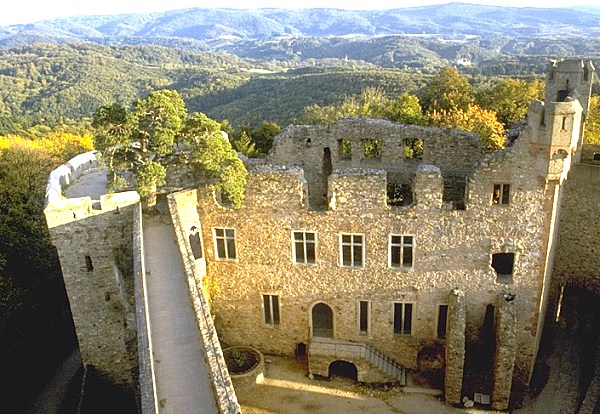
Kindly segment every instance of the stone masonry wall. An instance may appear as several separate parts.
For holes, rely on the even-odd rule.
[[[600,279],[598,270],[600,266],[600,219],[597,213],[597,207],[600,203],[600,166],[596,165],[579,164],[572,167],[569,177],[565,185],[559,226],[558,241],[554,266],[554,279],[556,286],[573,285],[581,287],[600,296]]]
[[[352,168],[381,169],[387,172],[388,180],[393,183],[412,185],[418,165],[422,163],[435,165],[441,170],[446,182],[447,186],[455,186],[474,170],[477,163],[485,156],[479,145],[479,137],[470,133],[440,128],[428,128],[411,125],[402,125],[383,120],[359,118],[347,118],[330,125],[304,126],[289,126],[276,139],[266,162],[277,165],[291,165],[303,168],[310,194],[311,207],[317,209],[324,208],[321,198],[325,196],[327,181],[326,173],[323,169],[327,150],[331,155],[331,170]],[[404,154],[407,141],[423,139],[423,152],[422,159],[407,159]],[[366,139],[375,139],[381,142],[381,155],[377,157],[366,157],[363,146]],[[341,148],[340,140],[349,140],[351,148],[351,157],[344,157]],[[462,188],[459,184],[458,194],[449,194],[448,198],[461,196]]]
[[[440,168],[425,165],[415,169],[415,203],[407,207],[388,207],[385,202],[386,173],[369,169],[334,169],[328,184],[328,211],[311,211],[306,204],[306,182],[302,170],[296,167],[257,167],[250,175],[245,206],[237,211],[218,205],[210,188],[201,188],[198,193],[198,210],[201,221],[216,324],[223,340],[229,345],[251,345],[267,353],[293,354],[297,344],[309,342],[311,329],[310,310],[313,304],[323,301],[333,309],[334,338],[368,343],[410,368],[416,368],[418,352],[436,336],[437,306],[448,303],[447,295],[454,287],[464,291],[466,311],[466,341],[479,342],[486,306],[494,303],[498,294],[507,290],[517,294],[515,305],[517,317],[516,331],[518,346],[516,378],[520,385],[526,384],[533,362],[546,250],[549,195],[544,178],[531,162],[529,153],[530,135],[525,133],[513,146],[497,153],[482,163],[469,178],[466,210],[451,210],[442,204],[443,184]],[[388,238],[390,234],[414,235],[416,243],[413,269],[397,269],[388,267]],[[340,267],[340,233],[363,234],[366,242],[364,267],[356,268]],[[294,264],[292,253],[292,233],[295,229],[315,232],[317,236],[316,264]],[[216,259],[213,228],[235,228],[236,260]],[[393,334],[393,302],[413,303],[412,335]],[[491,254],[513,252],[515,259],[512,282],[500,281],[491,265]],[[281,324],[274,327],[263,322],[262,294],[280,295]],[[358,333],[357,310],[359,300],[371,301],[369,334]],[[511,183],[510,204],[492,204],[493,185]],[[280,136],[279,147],[296,143],[284,143]],[[309,135],[309,129],[301,129],[301,134]]]

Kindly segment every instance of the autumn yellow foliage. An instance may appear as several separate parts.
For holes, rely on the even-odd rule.
[[[489,152],[502,148],[505,142],[506,132],[502,123],[498,120],[496,112],[483,109],[477,105],[473,104],[469,104],[466,111],[461,109],[431,111],[428,115],[431,125],[446,127],[473,132],[481,137],[481,145]]]
[[[30,139],[15,135],[0,136],[0,153],[4,150],[11,148],[19,148],[24,149],[37,150],[54,159],[57,164],[63,163],[81,153],[89,151],[93,149],[93,139],[92,135],[87,133],[82,135],[79,135],[63,131],[52,132],[40,139]]]

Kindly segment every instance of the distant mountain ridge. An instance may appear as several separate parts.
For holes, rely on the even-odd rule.
[[[216,49],[224,42],[231,42],[279,37],[320,37],[356,35],[375,36],[396,34],[415,35],[429,34],[438,35],[495,35],[512,37],[531,36],[558,36],[562,35],[594,37],[600,35],[600,16],[597,8],[559,9],[520,8],[477,5],[461,3],[450,3],[441,5],[381,10],[300,9],[217,9],[195,8],[157,13],[108,16],[86,16],[54,19],[29,24],[0,27],[0,46],[5,48],[38,42],[65,42],[88,41],[104,44],[134,44],[145,43],[166,45],[183,42],[197,49],[207,48]]]

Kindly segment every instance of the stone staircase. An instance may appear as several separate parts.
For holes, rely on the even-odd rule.
[[[390,379],[397,382],[402,386],[406,386],[406,369],[396,361],[375,348],[365,343],[345,341],[328,338],[313,338],[310,342],[308,351],[309,361],[318,359],[322,362],[316,371],[320,371],[321,375],[326,375],[327,369],[322,363],[327,360],[326,365],[335,360],[342,360],[351,362],[357,365],[362,365],[361,362],[366,362],[372,367],[376,368],[383,374],[382,378]]]

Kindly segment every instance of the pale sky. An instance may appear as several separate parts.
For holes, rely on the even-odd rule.
[[[141,13],[162,11],[196,7],[263,8],[269,7],[288,8],[324,8],[357,9],[384,9],[430,5],[435,4],[448,3],[450,0],[372,0],[368,1],[354,0],[300,0],[292,2],[283,2],[279,0],[54,0],[14,1],[9,0],[9,4],[0,8],[0,25],[30,23],[46,19],[79,15],[119,14],[130,13]],[[559,7],[565,5],[566,1],[552,0],[456,0],[468,3],[522,7]],[[572,5],[589,5],[600,6],[600,0],[574,0]]]

